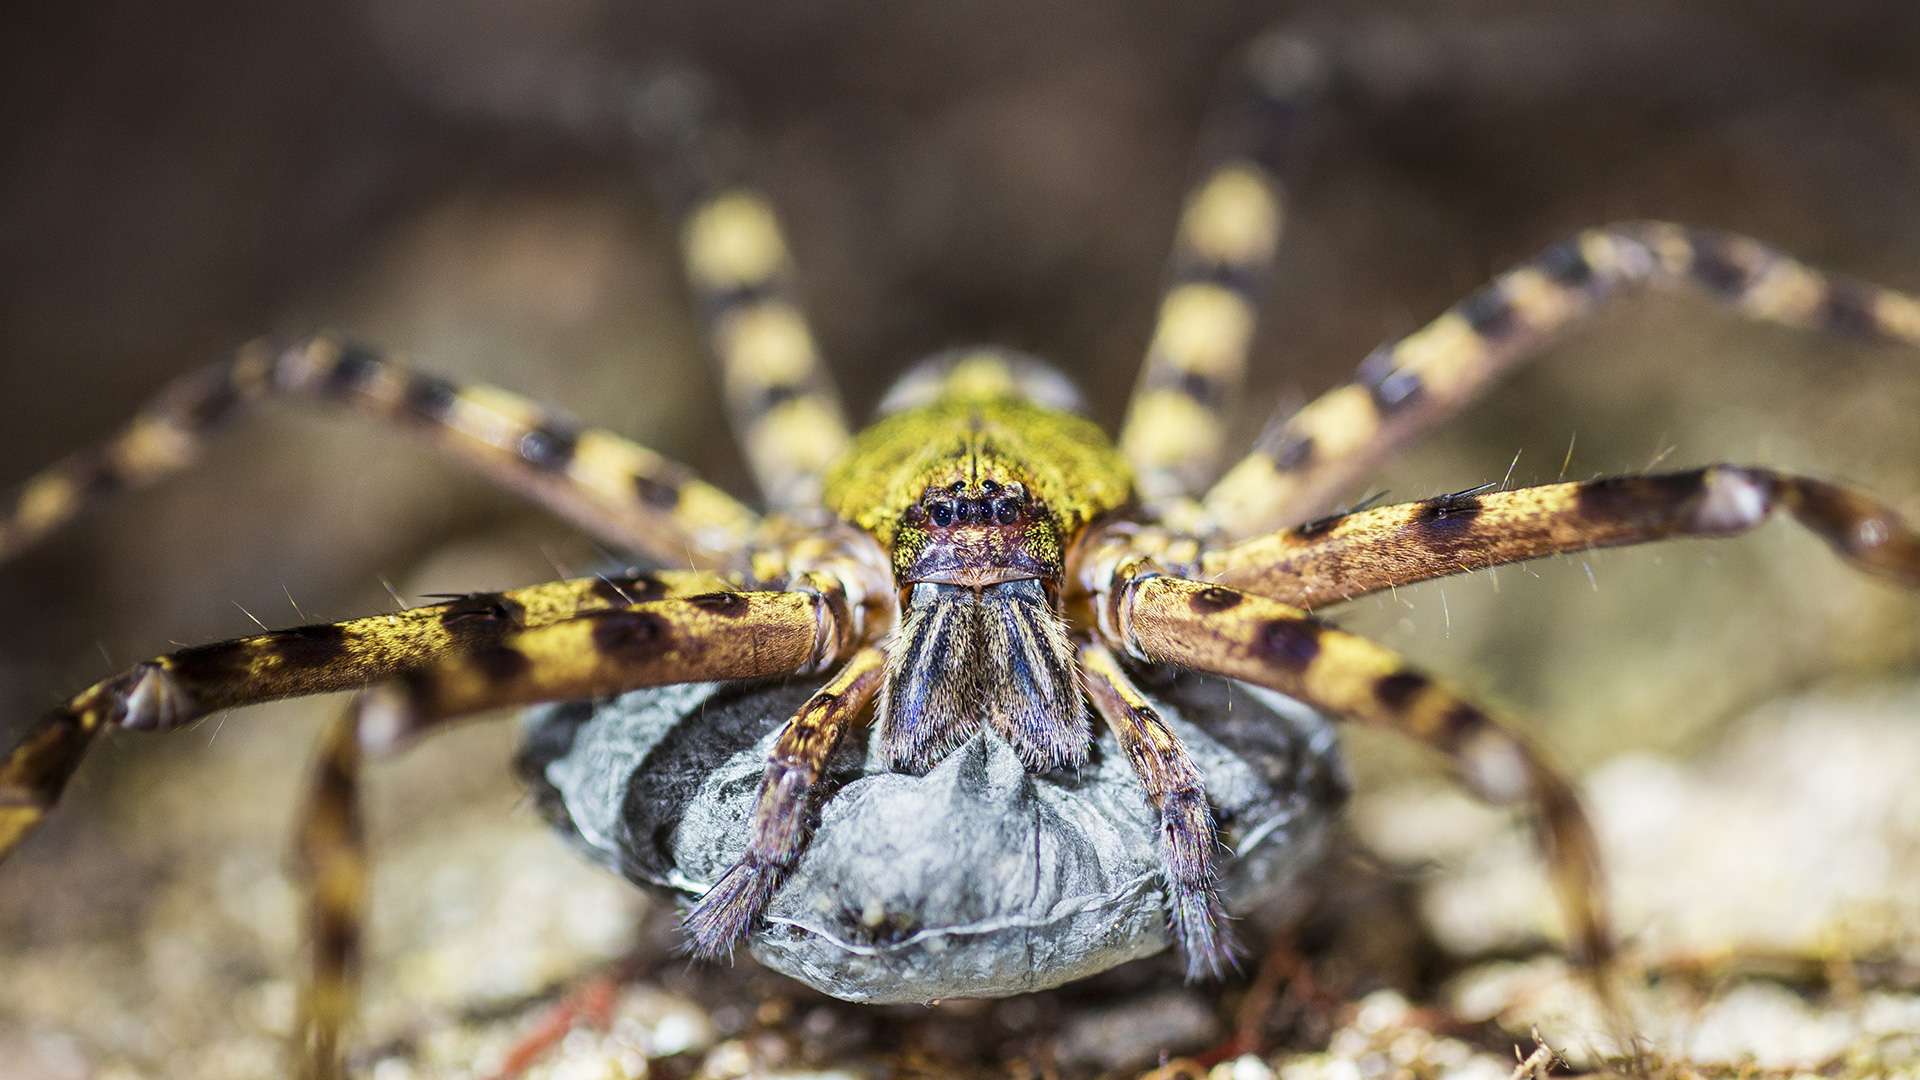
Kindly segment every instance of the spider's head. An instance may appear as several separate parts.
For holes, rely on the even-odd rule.
[[[1083,763],[1090,737],[1075,652],[1056,603],[1063,572],[1059,523],[1020,481],[1008,479],[956,479],[928,485],[920,499],[903,511],[895,538],[895,565],[904,600],[902,618],[888,645],[888,668],[878,707],[883,752],[892,768],[924,773],[984,724],[1008,741],[1034,772]]]
[[[1060,534],[1056,519],[1030,497],[1026,486],[1017,480],[1001,481],[989,478],[972,483],[957,479],[939,486],[929,485],[918,501],[904,509],[895,536],[894,564],[903,589],[918,583],[936,583],[980,588],[1019,580],[1040,580],[1054,586],[1062,575]]]

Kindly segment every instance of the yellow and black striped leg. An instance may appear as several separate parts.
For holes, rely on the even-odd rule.
[[[1150,507],[1159,508],[1197,491],[1213,474],[1229,415],[1243,378],[1257,315],[1283,227],[1285,178],[1298,170],[1305,155],[1306,115],[1322,93],[1325,65],[1319,53],[1301,39],[1272,35],[1255,42],[1229,71],[1231,84],[1208,125],[1214,136],[1207,167],[1184,205],[1149,348],[1120,436],[1120,446],[1134,469],[1140,491]]]
[[[730,580],[706,571],[617,574],[551,583],[497,593],[482,593],[390,614],[277,631],[185,649],[154,658],[88,688],[45,717],[0,759],[0,860],[4,858],[51,809],[93,740],[110,727],[165,732],[220,710],[290,697],[366,686],[430,664],[442,657],[491,648],[510,632],[547,625],[574,616],[674,597],[729,596]]]
[[[1307,520],[1325,509],[1390,451],[1466,406],[1496,377],[1536,354],[1554,336],[1631,287],[1690,287],[1754,319],[1880,341],[1920,345],[1920,299],[1862,282],[1825,274],[1748,238],[1653,221],[1593,228],[1553,246],[1475,293],[1421,330],[1376,350],[1361,364],[1353,381],[1335,388],[1268,430],[1253,453],[1234,466],[1206,495],[1197,528],[1211,527],[1232,540]]]
[[[115,438],[102,447],[77,453],[27,481],[0,517],[0,559],[6,558],[61,525],[102,495],[165,477],[191,464],[207,434],[242,408],[276,396],[333,402],[418,431],[456,458],[539,502],[615,545],[676,565],[721,566],[738,563],[758,520],[749,509],[688,470],[610,431],[581,427],[521,397],[484,385],[462,387],[440,378],[404,370],[368,347],[318,337],[281,345],[259,342],[246,346],[231,359],[185,377],[168,387]]]
[[[635,103],[631,128],[649,154],[666,202],[679,220],[682,260],[702,311],[710,346],[719,365],[732,423],[763,494],[775,508],[793,509],[818,503],[823,472],[851,440],[842,405],[796,296],[789,248],[769,199],[745,181],[737,148],[743,140],[723,112],[719,94],[704,78],[687,71],[665,71],[643,82],[631,98]]]
[[[361,753],[357,731],[358,707],[348,709],[329,726],[320,745],[306,799],[297,822],[295,870],[305,897],[307,972],[299,997],[291,1054],[299,1080],[341,1080],[345,1075],[343,1037],[356,1012],[370,874],[359,797]]]
[[[1160,844],[1167,880],[1171,929],[1185,959],[1189,980],[1221,978],[1236,967],[1240,952],[1226,924],[1228,918],[1219,895],[1213,856],[1219,845],[1212,813],[1199,773],[1179,739],[1126,674],[1112,650],[1091,641],[1081,646],[1080,662],[1089,695],[1121,745],[1160,821]]]
[[[885,651],[871,645],[856,652],[833,678],[801,706],[779,735],[762,780],[746,852],[692,908],[683,921],[690,953],[707,960],[728,955],[748,937],[806,843],[812,793],[833,754],[877,693],[885,671]]]
[[[1822,538],[1854,567],[1920,589],[1920,533],[1886,506],[1850,488],[1753,467],[1718,465],[1689,471],[1537,486],[1507,491],[1459,494],[1345,514],[1201,554],[1198,576],[1308,609],[1415,582],[1555,554],[1687,537],[1724,537],[1749,531],[1781,508]]]
[[[1392,730],[1439,751],[1465,785],[1490,803],[1530,805],[1574,947],[1585,961],[1599,965],[1611,954],[1595,835],[1568,781],[1550,766],[1522,738],[1471,701],[1409,665],[1391,651],[1358,636],[1329,627],[1296,608],[1227,587],[1155,573],[1149,565],[1135,561],[1117,573],[1103,602],[1102,631],[1115,645],[1144,660],[1184,666],[1273,688],[1340,718]]]
[[[724,592],[622,605],[507,634],[483,646],[410,672],[362,694],[328,733],[298,835],[301,868],[306,881],[312,966],[302,1005],[295,1049],[304,1077],[329,1080],[343,1075],[342,1034],[353,1013],[368,869],[357,804],[358,773],[362,753],[390,753],[456,719],[502,706],[599,697],[637,688],[683,682],[762,677],[812,670],[839,657],[842,641],[832,601],[815,591]],[[834,701],[820,702],[821,737],[844,716]],[[879,664],[864,652],[848,667],[857,676],[847,693],[863,692],[860,673]]]
[[[360,732],[364,745],[380,748],[398,745],[442,723],[500,707],[601,697],[647,687],[680,683],[757,678],[820,670],[850,653],[845,603],[820,591],[797,589],[790,591],[716,592],[597,610],[535,628],[505,634],[481,647],[449,655],[365,693]]]

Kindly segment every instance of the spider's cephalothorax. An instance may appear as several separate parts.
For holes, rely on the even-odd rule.
[[[1301,164],[1301,122],[1342,58],[1282,34],[1257,42],[1238,72],[1224,137],[1184,209],[1147,357],[1114,449],[1055,376],[1016,356],[984,349],[952,356],[903,380],[874,426],[855,438],[792,291],[787,247],[769,202],[740,181],[720,139],[702,139],[710,98],[685,76],[578,82],[613,90],[597,103],[569,96],[554,121],[644,143],[662,167],[737,432],[771,511],[763,515],[652,451],[504,392],[408,372],[373,350],[324,338],[252,346],[171,388],[117,438],[30,477],[0,522],[0,558],[42,537],[101,495],[178,471],[217,422],[273,396],[319,399],[413,430],[611,543],[677,568],[556,582],[168,652],[81,691],[29,729],[0,759],[0,856],[45,817],[92,743],[109,729],[167,730],[222,709],[300,694],[371,686],[327,733],[299,831],[313,954],[297,1056],[308,1075],[339,1075],[341,1030],[351,1014],[367,876],[357,799],[362,754],[402,746],[457,718],[506,705],[596,698],[642,687],[816,673],[826,680],[781,728],[768,759],[743,854],[686,918],[695,951],[724,954],[749,935],[801,852],[827,761],[876,706],[887,759],[899,770],[924,770],[976,730],[1008,740],[1033,772],[1079,762],[1088,745],[1086,701],[1114,735],[1157,822],[1169,923],[1193,976],[1219,975],[1231,962],[1213,871],[1218,845],[1202,779],[1178,738],[1133,680],[1141,665],[1177,665],[1274,689],[1337,718],[1389,728],[1436,750],[1480,797],[1531,807],[1576,946],[1596,962],[1608,951],[1591,832],[1569,785],[1496,715],[1382,647],[1307,613],[1402,584],[1590,547],[1744,532],[1784,509],[1860,569],[1920,587],[1920,536],[1889,509],[1849,487],[1739,465],[1455,495],[1327,517],[1328,508],[1386,454],[1466,407],[1485,386],[1615,296],[1633,287],[1689,286],[1756,319],[1920,346],[1920,299],[1816,271],[1751,239],[1653,221],[1586,229],[1501,276],[1423,328],[1372,351],[1349,380],[1287,416],[1216,481],[1224,413],[1242,383],[1264,279],[1281,236],[1283,179]]]
[[[1035,772],[1084,762],[1089,734],[1074,646],[1059,608],[1069,546],[1093,520],[1122,506],[1131,496],[1130,474],[1123,459],[1096,425],[1070,412],[1028,399],[1022,383],[1049,382],[1050,373],[1033,361],[988,349],[932,360],[906,380],[930,385],[933,400],[904,407],[871,427],[828,474],[826,504],[886,545],[902,600],[900,622],[886,645],[887,667],[876,708],[884,758],[896,769],[923,773],[983,725],[1007,740]]]

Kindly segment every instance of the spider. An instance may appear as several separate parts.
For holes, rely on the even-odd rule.
[[[1593,835],[1570,784],[1496,713],[1374,642],[1326,623],[1312,611],[1407,583],[1593,547],[1744,533],[1783,509],[1860,569],[1920,588],[1920,535],[1864,493],[1824,481],[1738,464],[1507,490],[1472,489],[1412,503],[1328,513],[1370,467],[1462,408],[1556,334],[1632,288],[1689,286],[1756,319],[1920,346],[1920,299],[1816,271],[1751,239],[1652,221],[1586,229],[1500,276],[1419,330],[1369,353],[1350,380],[1275,423],[1246,456],[1213,480],[1284,219],[1286,177],[1301,164],[1304,116],[1337,84],[1329,57],[1305,41],[1278,33],[1255,42],[1235,71],[1217,146],[1185,204],[1146,360],[1117,440],[1075,412],[1072,388],[1041,362],[995,346],[955,349],[910,371],[864,431],[851,430],[794,294],[788,249],[769,201],[742,180],[705,84],[677,71],[613,88],[603,116],[656,158],[737,434],[768,507],[764,514],[615,432],[579,426],[512,393],[409,371],[373,348],[328,337],[256,343],[170,387],[116,438],[30,477],[0,524],[0,558],[38,540],[101,497],[181,470],[217,425],[272,397],[311,398],[406,427],[604,540],[672,568],[566,580],[176,650],[86,688],[44,718],[0,759],[0,857],[48,813],[89,747],[109,730],[170,731],[215,711],[296,695],[365,688],[325,735],[297,836],[313,949],[296,1052],[306,1075],[340,1075],[342,1029],[352,1016],[368,868],[356,798],[363,755],[391,753],[463,717],[502,706],[589,699],[665,684],[812,675],[824,681],[783,726],[766,766],[744,856],[690,909],[683,926],[695,954],[723,956],[747,938],[804,848],[826,762],[866,718],[891,768],[923,773],[980,733],[1005,741],[1036,774],[1085,763],[1095,715],[1114,734],[1158,820],[1167,920],[1191,978],[1220,977],[1236,958],[1216,880],[1217,830],[1197,769],[1138,682],[1142,668],[1170,665],[1268,687],[1339,718],[1389,729],[1435,749],[1478,796],[1530,809],[1576,951],[1600,964],[1610,948]]]

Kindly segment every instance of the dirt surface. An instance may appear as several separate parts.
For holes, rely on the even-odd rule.
[[[959,341],[994,339],[1049,355],[1086,387],[1103,422],[1120,416],[1213,73],[1235,43],[1283,13],[1267,4],[1113,6],[1039,2],[769,12],[748,4],[624,6],[575,0],[525,9],[499,5],[76,5],[42,12],[0,47],[11,81],[0,170],[0,399],[12,404],[0,447],[14,479],[107,431],[166,379],[257,333],[335,327],[409,351],[424,367],[519,388],[625,431],[744,491],[658,218],[607,153],[498,129],[432,102],[495,74],[504,49],[690,55],[739,91],[835,371],[859,409],[916,356]],[[1508,1075],[1539,1035],[1576,1070],[1618,1066],[1619,1043],[1555,955],[1547,899],[1518,831],[1445,789],[1422,758],[1377,737],[1349,740],[1360,791],[1320,914],[1267,946],[1246,981],[1189,991],[1158,961],[1044,996],[891,1011],[839,1006],[754,969],[690,967],[672,953],[671,918],[543,833],[508,777],[509,727],[465,729],[377,772],[372,791],[378,882],[362,1065],[375,1078],[481,1075],[573,985],[612,964],[627,974],[608,1032],[576,1031],[538,1075],[1133,1075],[1185,1054],[1224,1077]],[[1920,600],[1848,573],[1815,541],[1782,524],[1748,540],[1612,553],[1436,583],[1329,613],[1530,716],[1549,751],[1580,771],[1605,837],[1628,955],[1621,993],[1648,1072],[1877,1075],[1915,1069],[1920,1024],[1920,825],[1910,782],[1920,764]],[[1817,262],[1920,291],[1920,18],[1909,4],[1784,2],[1543,8],[1513,3],[1289,5],[1307,24],[1370,36],[1390,93],[1337,125],[1299,202],[1241,425],[1342,377],[1373,344],[1417,325],[1499,268],[1583,224],[1656,216],[1752,232]],[[296,939],[283,842],[323,700],[250,710],[162,740],[114,739],[83,769],[57,819],[0,872],[0,1077],[272,1076],[291,1007]],[[201,472],[121,501],[0,572],[0,740],[52,700],[171,642],[390,606],[383,577],[407,596],[516,585],[596,563],[595,547],[386,434],[279,411],[228,436]],[[1602,317],[1383,473],[1394,496],[1733,459],[1855,479],[1920,519],[1920,369],[1912,355],[1753,327],[1697,302],[1651,298]]]

